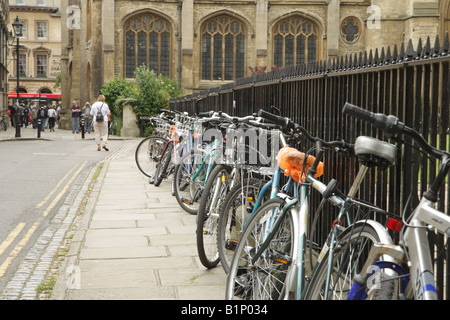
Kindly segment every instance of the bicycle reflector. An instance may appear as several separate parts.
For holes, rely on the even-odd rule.
[[[387,223],[387,228],[394,231],[400,232],[403,226],[403,223],[401,221],[391,218],[390,217]]]

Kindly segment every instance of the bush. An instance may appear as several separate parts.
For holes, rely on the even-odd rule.
[[[168,108],[170,98],[181,96],[183,92],[176,81],[165,76],[157,75],[153,70],[149,70],[144,64],[135,70],[135,82],[128,82],[124,79],[120,78],[116,78],[103,85],[101,94],[105,95],[105,101],[110,107],[112,115],[122,119],[122,107],[124,103],[130,104],[137,117],[137,122],[140,116],[148,116],[155,115],[159,109]],[[149,126],[148,122],[145,127]]]
[[[113,117],[122,118],[122,107],[119,103],[120,100],[127,98],[134,97],[136,92],[134,84],[125,80],[126,79],[116,77],[116,78],[103,85],[101,92],[105,96],[105,100],[106,104],[110,107],[111,113]]]

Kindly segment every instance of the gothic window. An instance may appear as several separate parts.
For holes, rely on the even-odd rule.
[[[361,27],[357,18],[353,17],[348,17],[342,22],[341,27],[341,35],[342,39],[348,43],[353,43],[357,41],[359,39],[361,31]]]
[[[318,58],[318,29],[316,25],[310,21],[299,17],[292,17],[279,22],[275,25],[273,35],[273,64],[277,67],[283,67],[291,65],[296,65],[317,60]]]
[[[233,80],[244,77],[245,59],[245,48],[246,32],[242,23],[228,16],[219,16],[208,21],[201,26],[201,41],[202,47],[201,56],[202,80]]]
[[[171,26],[167,21],[153,14],[147,13],[130,19],[125,24],[124,33],[125,31],[125,69],[126,77],[130,78],[134,77],[134,72],[137,67],[144,65],[150,69],[155,71],[155,73],[170,76],[171,42]]]

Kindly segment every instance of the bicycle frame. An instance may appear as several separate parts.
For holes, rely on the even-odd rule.
[[[284,216],[288,211],[292,211],[293,225],[293,234],[298,236],[298,241],[293,241],[292,247],[293,259],[285,282],[285,286],[282,293],[283,299],[287,299],[292,288],[295,293],[295,299],[302,299],[306,291],[306,286],[305,281],[306,277],[304,264],[308,232],[307,228],[310,214],[309,209],[309,194],[311,187],[323,195],[326,191],[328,186],[314,177],[314,173],[308,172],[304,182],[300,186],[300,191],[298,196],[291,197],[282,193],[278,193],[277,196],[283,199],[286,203],[282,209],[275,217],[270,218],[276,221],[273,227],[269,227],[270,231],[267,234],[262,245],[253,257],[254,262],[264,254],[281,222]],[[367,204],[361,203],[353,199],[368,168],[362,165],[349,193],[345,199],[335,195],[328,197],[328,199],[332,204],[340,209],[337,220],[339,221],[346,215],[349,226],[352,222],[348,214],[348,209],[352,203],[357,203],[362,206],[367,207],[374,211],[385,212],[382,210]],[[324,245],[312,270],[313,272],[329,251],[330,266],[331,266],[337,228],[333,228],[329,235],[325,245]],[[377,221],[367,220],[372,226],[378,230],[382,243],[391,244],[392,240],[384,228]],[[327,272],[331,275],[331,269]]]
[[[432,300],[437,299],[437,295],[434,277],[433,267],[427,233],[427,229],[423,226],[431,226],[441,233],[450,236],[450,217],[438,210],[434,208],[434,204],[429,199],[423,198],[414,212],[412,219],[412,225],[408,226],[405,232],[404,238],[411,264],[410,270],[411,272],[411,282],[407,289],[407,296],[412,297],[412,293],[416,299]]]

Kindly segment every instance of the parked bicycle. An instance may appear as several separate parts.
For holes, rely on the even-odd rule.
[[[8,130],[7,129],[7,123],[5,119],[5,115],[4,114],[1,116],[0,123],[0,129],[4,131]]]
[[[282,126],[284,134],[296,133],[299,139],[306,139],[314,143],[317,157],[312,157],[309,151],[304,154],[292,149],[290,157],[297,160],[302,159],[301,164],[284,166],[297,181],[294,186],[299,186],[299,192],[291,196],[279,192],[277,197],[266,202],[247,222],[236,248],[227,279],[226,298],[231,300],[234,296],[243,299],[304,299],[309,277],[317,271],[317,265],[325,264],[330,267],[324,278],[330,280],[333,261],[326,256],[333,257],[333,252],[342,248],[338,244],[341,239],[347,239],[345,251],[354,253],[353,257],[359,257],[378,242],[392,243],[390,236],[383,226],[370,218],[371,211],[390,215],[383,210],[354,198],[368,166],[392,164],[395,147],[373,139],[370,144],[364,143],[354,151],[364,162],[347,196],[340,192],[334,179],[327,185],[318,180],[318,170],[323,153],[328,147],[345,154],[354,149],[352,145],[343,141],[333,141],[327,142],[311,136],[306,130],[289,119],[262,112],[260,115]],[[323,195],[324,200],[329,202],[338,209],[337,215],[331,218],[334,223],[326,242],[321,245],[312,242],[308,235],[309,219],[310,215],[309,198],[311,190],[316,190]],[[278,157],[279,161],[289,159]],[[376,152],[381,147],[383,153]]]
[[[346,102],[343,113],[370,123],[375,127],[384,131],[397,139],[404,137],[409,137],[416,143],[422,153],[439,161],[438,173],[421,197],[420,201],[409,218],[403,217],[403,226],[399,243],[395,245],[382,241],[371,248],[365,261],[360,261],[361,268],[356,270],[353,279],[347,279],[342,276],[345,267],[348,267],[348,256],[338,251],[335,254],[335,260],[340,261],[341,265],[336,265],[334,270],[333,285],[327,284],[319,271],[311,281],[310,291],[307,297],[313,299],[342,297],[343,292],[341,284],[345,283],[346,295],[348,299],[366,299],[374,288],[386,287],[384,298],[390,300],[403,298],[422,300],[434,300],[438,298],[434,275],[431,250],[428,239],[428,230],[434,230],[446,236],[450,236],[450,217],[434,207],[438,200],[439,190],[447,179],[450,167],[450,152],[443,150],[439,150],[431,145],[415,130],[407,126],[394,116],[371,112],[350,104]],[[379,258],[383,255],[395,256],[395,261],[385,261]]]
[[[200,260],[205,267],[212,268],[216,266],[220,260],[218,245],[218,224],[221,208],[225,203],[226,197],[229,191],[236,185],[243,181],[244,176],[243,167],[250,161],[261,160],[265,155],[261,154],[257,147],[257,131],[253,128],[262,126],[261,119],[253,115],[242,117],[233,117],[223,113],[218,113],[219,117],[223,118],[229,125],[226,129],[225,144],[224,148],[219,148],[224,151],[223,160],[216,158],[216,164],[205,184],[198,211],[197,226],[197,247]],[[254,143],[246,142],[248,137]]]

